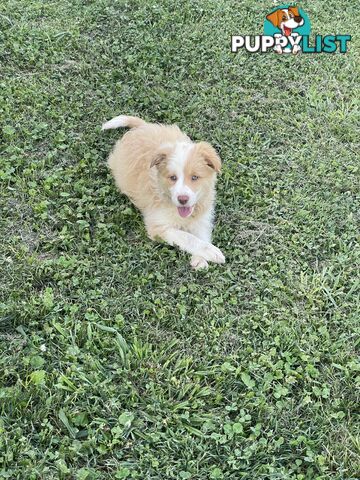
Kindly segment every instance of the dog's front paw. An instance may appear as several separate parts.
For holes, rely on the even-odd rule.
[[[294,54],[296,54],[300,52],[301,51],[301,47],[298,45],[294,45],[292,52]]]
[[[209,244],[204,247],[200,253],[201,256],[205,258],[205,260],[210,261],[216,263],[225,263],[225,257],[219,248],[211,244]]]
[[[200,256],[195,255],[191,257],[191,261],[190,263],[191,267],[195,270],[206,269],[208,268],[208,263],[204,258]]]

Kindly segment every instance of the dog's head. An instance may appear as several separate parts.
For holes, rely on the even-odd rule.
[[[177,142],[173,144],[166,144],[162,145],[152,161],[150,167],[157,168],[160,187],[176,208],[180,216],[184,218],[191,216],[197,203],[213,188],[216,175],[220,170],[221,166],[221,160],[213,147],[206,142],[193,143],[189,142]]]
[[[290,7],[286,9],[279,9],[273,12],[266,17],[273,25],[281,30],[285,36],[290,35],[292,30],[304,24],[304,20],[301,16],[299,12],[298,7]]]

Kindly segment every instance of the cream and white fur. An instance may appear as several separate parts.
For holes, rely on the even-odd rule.
[[[205,142],[193,142],[175,125],[168,126],[148,123],[137,117],[120,115],[102,125],[103,130],[129,126],[130,130],[116,144],[108,160],[108,165],[112,172],[117,186],[142,212],[148,235],[152,239],[160,238],[169,244],[176,246],[191,255],[191,266],[196,269],[208,267],[208,262],[225,263],[225,258],[221,250],[211,243],[212,234],[216,176],[221,167],[221,160],[211,145]]]

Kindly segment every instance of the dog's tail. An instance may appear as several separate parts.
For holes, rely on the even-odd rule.
[[[121,115],[116,117],[115,117],[102,125],[102,130],[113,129],[115,129],[121,127],[126,127],[133,128],[141,126],[146,124],[146,122],[138,117],[132,116]]]

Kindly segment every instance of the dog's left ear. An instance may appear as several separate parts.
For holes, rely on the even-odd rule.
[[[159,165],[165,161],[167,157],[165,153],[158,153],[152,160],[150,164],[150,168],[154,167],[155,165]]]
[[[205,160],[206,164],[211,168],[217,173],[219,173],[221,169],[221,164],[222,166],[221,160],[215,149],[208,143],[202,141],[197,144],[198,150]]]
[[[279,28],[280,24],[280,20],[281,10],[279,9],[266,16],[266,19],[270,21],[274,26]]]

